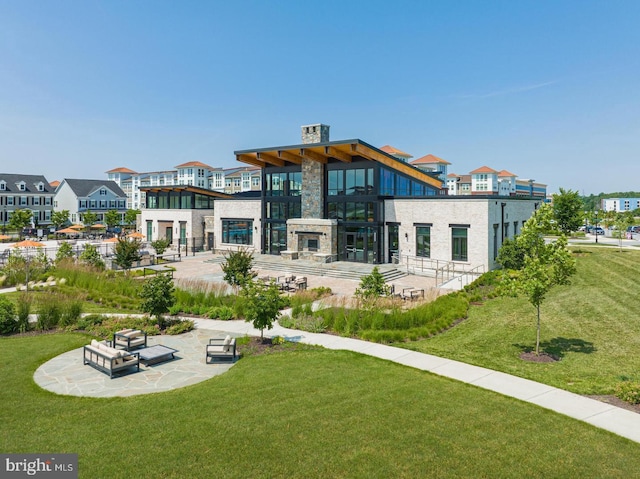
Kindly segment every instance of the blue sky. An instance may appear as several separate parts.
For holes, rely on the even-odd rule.
[[[640,1],[435,1],[353,2],[328,0],[321,2],[268,1],[58,1],[1,0],[0,5],[0,172],[43,174],[50,180],[68,178],[106,178],[105,171],[122,165],[137,171],[158,171],[192,160],[223,167],[236,166],[233,150],[300,143],[300,125],[315,123],[330,124],[332,140],[359,138],[375,146],[390,144],[417,157],[432,153],[452,163],[449,171],[462,174],[484,165],[549,184],[549,193],[561,187],[585,193],[640,190]]]

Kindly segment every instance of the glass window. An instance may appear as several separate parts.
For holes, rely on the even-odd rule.
[[[302,172],[293,172],[289,174],[289,196],[300,196],[301,192],[302,180]]]
[[[288,218],[301,218],[301,204],[298,202],[291,202],[293,203],[289,203],[289,214]]]
[[[374,180],[373,178],[374,172],[373,168],[369,168],[365,171],[367,172],[366,189],[366,194],[373,194],[374,192]]]
[[[253,243],[253,220],[222,220],[222,243],[249,245]]]
[[[337,171],[328,171],[328,195],[344,195],[344,171],[339,170]]]
[[[392,172],[383,168],[380,171],[381,180],[380,183],[380,195],[395,195],[394,181],[395,183],[395,174]]]
[[[346,205],[346,221],[354,221],[356,218],[356,203],[352,202],[347,202]]]
[[[366,221],[366,206],[367,204],[363,202],[359,202],[355,204],[356,211],[355,212],[355,220],[358,221]]]
[[[401,196],[409,196],[410,194],[410,181],[408,178],[398,175],[397,182],[397,186],[396,195]]]
[[[467,248],[467,228],[452,228],[452,261],[467,261],[468,257]]]
[[[153,195],[154,196],[149,195],[147,198],[147,208],[152,209],[157,209],[158,207],[157,201],[157,197]]]
[[[328,218],[333,219],[344,220],[344,211],[343,213],[344,203],[339,203],[332,202],[327,204],[328,212]]]
[[[372,222],[375,220],[375,205],[373,202],[369,202],[368,204],[367,202],[367,221]]]
[[[416,256],[430,258],[430,227],[426,226],[416,227]]]

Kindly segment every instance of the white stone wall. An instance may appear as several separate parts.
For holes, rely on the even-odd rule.
[[[145,235],[145,241],[152,241],[165,237],[165,232],[164,227],[160,232],[159,223],[172,223],[173,229],[173,239],[176,244],[180,236],[180,222],[186,222],[186,231],[187,243],[191,245],[190,238],[204,238],[204,217],[212,215],[212,210],[208,209],[196,210],[187,209],[183,210],[177,209],[141,209],[139,232]],[[152,238],[147,238],[147,222],[152,220],[153,229]]]
[[[224,200],[218,199],[215,201],[214,214],[214,241],[213,250],[219,250],[236,249],[243,246],[232,244],[226,244],[222,243],[222,219],[248,219],[253,221],[254,228],[253,235],[253,245],[246,245],[253,248],[259,253],[262,248],[261,200],[259,197],[255,199],[244,199]]]
[[[493,199],[466,197],[467,198],[435,199],[393,199],[385,202],[385,222],[400,223],[399,232],[399,247],[401,255],[416,256],[416,224],[431,224],[431,259],[446,261],[452,261],[451,225],[468,225],[468,260],[459,264],[466,270],[484,265],[485,270],[495,269],[497,265],[494,260],[494,224],[498,224],[497,239],[499,248],[502,236],[502,203],[505,203],[504,212],[504,222],[509,224],[508,233],[511,238],[514,234],[513,222],[518,222],[517,232],[521,230],[523,224],[533,213],[535,200],[518,200],[507,198],[497,198]],[[387,236],[385,230],[385,242]]]

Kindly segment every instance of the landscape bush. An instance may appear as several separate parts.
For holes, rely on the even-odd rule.
[[[622,400],[631,404],[640,404],[640,382],[629,381],[625,381],[617,385],[615,392],[616,397]]]
[[[8,298],[0,296],[0,334],[11,334],[18,331],[19,324],[18,322],[14,304]]]

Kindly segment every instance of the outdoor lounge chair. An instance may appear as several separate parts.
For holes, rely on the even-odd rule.
[[[113,334],[113,339],[112,343],[114,348],[121,347],[128,351],[133,348],[146,347],[147,345],[147,334],[143,331],[131,329],[123,329],[125,330],[118,331]]]
[[[235,338],[231,338],[228,334],[225,339],[217,338],[213,338],[209,340],[209,343],[206,347],[206,353],[205,362],[208,363],[213,362],[213,360],[229,360],[233,362],[236,358],[236,342]]]

